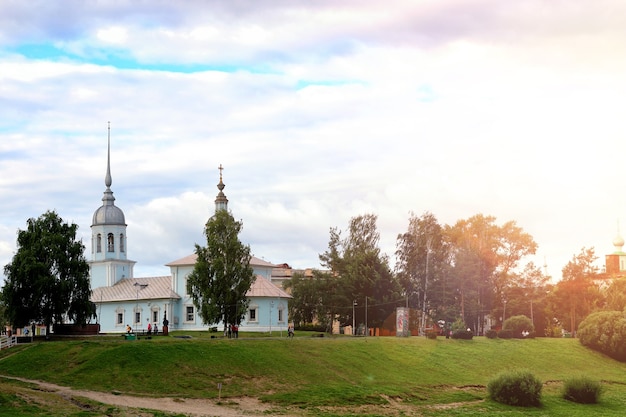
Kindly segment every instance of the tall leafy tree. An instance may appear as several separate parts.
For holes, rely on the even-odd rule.
[[[335,314],[342,324],[352,324],[352,311],[358,316],[354,319],[358,324],[367,322],[368,326],[380,326],[390,313],[394,311],[399,298],[399,287],[390,269],[387,256],[382,254],[378,246],[380,237],[376,224],[378,216],[371,214],[367,214],[352,218],[349,224],[347,236],[342,238],[341,233],[338,229],[331,229],[329,249],[319,257],[323,265],[331,270],[333,281],[341,283],[337,287],[337,293],[333,298],[333,302],[337,303]],[[352,309],[354,300],[363,308]]]
[[[240,324],[248,308],[249,300],[246,295],[254,280],[253,270],[250,264],[251,255],[249,246],[242,243],[238,238],[243,226],[242,222],[236,221],[228,210],[218,210],[207,222],[204,233],[207,239],[207,247],[195,244],[197,259],[194,269],[187,279],[187,291],[190,295],[204,324],[216,324],[223,320],[224,326],[228,323]]]
[[[85,248],[81,241],[76,240],[77,225],[65,223],[55,211],[48,211],[36,219],[32,218],[28,220],[26,230],[18,230],[17,239],[17,250],[11,262],[5,266],[4,271],[7,278],[2,293],[2,299],[5,304],[7,317],[11,324],[16,327],[22,327],[34,321],[45,324],[48,329],[53,324],[63,323],[66,318],[77,324],[85,324],[95,315],[95,307],[89,299],[91,293],[89,275],[89,266],[84,256]]]
[[[551,289],[549,282],[550,276],[543,274],[540,268],[530,261],[520,273],[511,273],[511,280],[507,287],[505,296],[507,301],[506,314],[507,318],[513,316],[524,315],[530,318],[536,331],[541,331],[550,325],[550,318],[546,314],[546,301],[547,295]]]
[[[605,296],[605,309],[611,311],[622,311],[626,312],[626,278],[620,278],[612,281],[607,288],[602,291]]]
[[[449,245],[443,233],[443,229],[433,214],[428,212],[419,217],[411,213],[407,232],[401,234],[397,237],[396,250],[396,271],[400,284],[403,289],[407,306],[421,310],[420,325],[422,329],[426,326],[427,316],[436,321],[442,319],[451,322],[454,318],[454,314],[450,315],[450,311],[447,307],[450,303],[453,295],[448,281],[449,257]]]
[[[289,304],[289,316],[293,322],[299,325],[307,324],[311,324],[317,316],[317,311],[320,304],[320,297],[321,295],[319,283],[315,276],[310,278],[305,277],[303,273],[294,273],[291,278],[283,282],[283,288],[288,291],[293,297]]]
[[[532,237],[517,226],[514,221],[510,221],[501,226],[497,226],[495,217],[479,214],[465,220],[460,220],[453,226],[446,229],[453,246],[453,277],[456,281],[459,289],[460,307],[465,322],[479,332],[483,332],[485,314],[489,313],[495,317],[503,317],[506,290],[510,285],[521,260],[526,256],[535,253],[537,246]]]
[[[594,282],[598,275],[598,267],[594,264],[597,259],[594,248],[587,248],[583,247],[580,252],[572,257],[562,270],[562,280],[557,283],[551,299],[553,312],[561,322],[569,324],[569,329],[572,333],[576,332],[579,323],[590,313],[600,308],[604,302],[600,289]]]

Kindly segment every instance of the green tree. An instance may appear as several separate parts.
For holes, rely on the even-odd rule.
[[[504,317],[503,312],[507,289],[511,284],[521,260],[528,255],[534,254],[537,246],[532,237],[526,233],[512,221],[507,222],[501,226],[497,225],[495,217],[478,214],[466,220],[460,220],[453,226],[445,229],[452,244],[452,279],[457,283],[461,313],[468,325],[480,333],[484,330],[485,314],[489,313],[494,317]]]
[[[227,210],[217,210],[214,216],[210,218],[205,227],[204,233],[207,239],[207,246],[194,245],[197,259],[194,269],[187,279],[187,289],[205,325],[216,324],[223,320],[225,327],[228,323],[240,324],[248,308],[249,300],[246,296],[254,280],[253,270],[250,264],[251,255],[249,246],[243,244],[238,238],[243,226],[242,222],[237,222]]]
[[[510,281],[506,288],[505,297],[507,301],[506,310],[507,318],[518,315],[524,315],[530,318],[536,330],[545,328],[549,323],[548,317],[546,314],[546,299],[551,287],[549,284],[550,277],[542,273],[540,268],[536,266],[533,262],[529,262],[520,273],[510,273]]]
[[[598,269],[594,264],[597,259],[594,248],[584,248],[569,261],[562,270],[562,280],[557,283],[551,298],[552,309],[559,320],[563,323],[569,323],[569,329],[574,335],[578,325],[584,317],[601,307],[605,303],[601,293],[594,281],[598,276]]]
[[[95,314],[95,306],[88,300],[91,294],[89,274],[89,266],[84,256],[85,248],[81,241],[76,240],[77,225],[65,223],[55,211],[48,211],[36,219],[32,218],[27,220],[27,230],[18,230],[17,251],[11,262],[5,266],[4,271],[7,278],[2,293],[2,299],[6,307],[7,318],[14,327],[22,327],[32,322],[43,323],[49,329],[50,325],[63,323],[64,317],[77,324],[86,324]]]
[[[382,254],[378,246],[380,236],[376,226],[377,216],[372,214],[367,214],[352,218],[349,224],[347,237],[342,238],[339,230],[335,228],[331,229],[331,233],[328,250],[319,256],[323,266],[331,270],[331,274],[326,278],[328,286],[332,286],[331,282],[336,284],[336,292],[329,301],[334,304],[333,311],[329,313],[339,320],[342,325],[352,324],[353,319],[352,314],[354,309],[356,323],[367,323],[368,327],[379,327],[390,314],[394,311],[400,296],[399,287],[389,267],[387,255]],[[353,309],[353,304],[355,300],[360,308]]]
[[[0,298],[0,329],[5,329],[8,324],[11,324],[8,322],[7,315],[7,311],[5,302],[3,301],[1,297]]]
[[[403,289],[407,306],[421,311],[420,329],[425,328],[427,316],[432,319],[439,320],[452,321],[455,315],[448,314],[451,309],[445,308],[451,303],[453,294],[447,281],[450,262],[449,255],[449,244],[445,238],[442,227],[432,213],[426,213],[419,217],[411,214],[407,232],[398,236],[396,246],[396,271],[399,282]]]
[[[604,307],[606,310],[621,311],[626,311],[626,279],[620,278],[612,281],[609,286],[602,291],[605,298],[605,303]]]
[[[314,276],[310,278],[305,277],[303,273],[294,273],[292,278],[283,282],[283,288],[289,291],[293,298],[289,304],[289,317],[297,325],[311,324],[315,320],[320,302],[319,280]]]

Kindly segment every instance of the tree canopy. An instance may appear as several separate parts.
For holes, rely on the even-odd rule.
[[[329,269],[330,273],[317,275],[318,285],[326,289],[324,297],[326,307],[324,313],[327,317],[337,318],[342,325],[361,324],[377,327],[393,312],[401,299],[399,286],[389,267],[387,255],[382,254],[378,246],[380,238],[376,225],[377,217],[371,213],[351,218],[346,236],[342,238],[340,229],[334,228],[330,229],[329,249],[319,256],[323,266]]]
[[[210,218],[206,224],[204,232],[207,239],[207,247],[195,244],[197,259],[194,269],[187,279],[187,290],[199,312],[204,324],[218,324],[221,320],[225,324],[240,324],[248,308],[249,301],[246,295],[252,284],[254,279],[253,269],[250,265],[251,255],[249,246],[243,244],[238,238],[244,224],[235,220],[227,210],[217,210],[214,216]]]
[[[84,256],[85,248],[81,241],[76,240],[77,225],[65,223],[55,211],[48,211],[36,219],[32,218],[28,220],[26,230],[18,230],[17,243],[17,250],[10,263],[3,268],[7,278],[2,293],[2,299],[5,305],[7,318],[14,327],[22,327],[32,322],[43,323],[48,327],[52,324],[63,323],[66,318],[77,324],[86,324],[95,314],[95,306],[89,300],[91,294],[89,274],[89,266]]]

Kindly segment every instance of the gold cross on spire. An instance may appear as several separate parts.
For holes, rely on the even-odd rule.
[[[218,168],[220,172],[220,181],[222,181],[222,172],[224,168],[223,169],[222,164],[220,164],[220,166]]]

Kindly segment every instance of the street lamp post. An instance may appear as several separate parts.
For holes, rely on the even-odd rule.
[[[356,300],[353,300],[353,315],[352,332],[353,337],[355,334],[355,307],[357,304]]]
[[[274,304],[274,302],[272,301],[270,302],[269,319],[269,333],[271,337],[272,331],[272,311]]]
[[[139,291],[147,287],[149,285],[147,284],[141,284],[137,282],[133,284],[136,288],[136,300],[135,319],[135,326],[137,326],[137,323],[141,323],[140,317],[137,316],[139,311],[138,304],[138,295]]]

